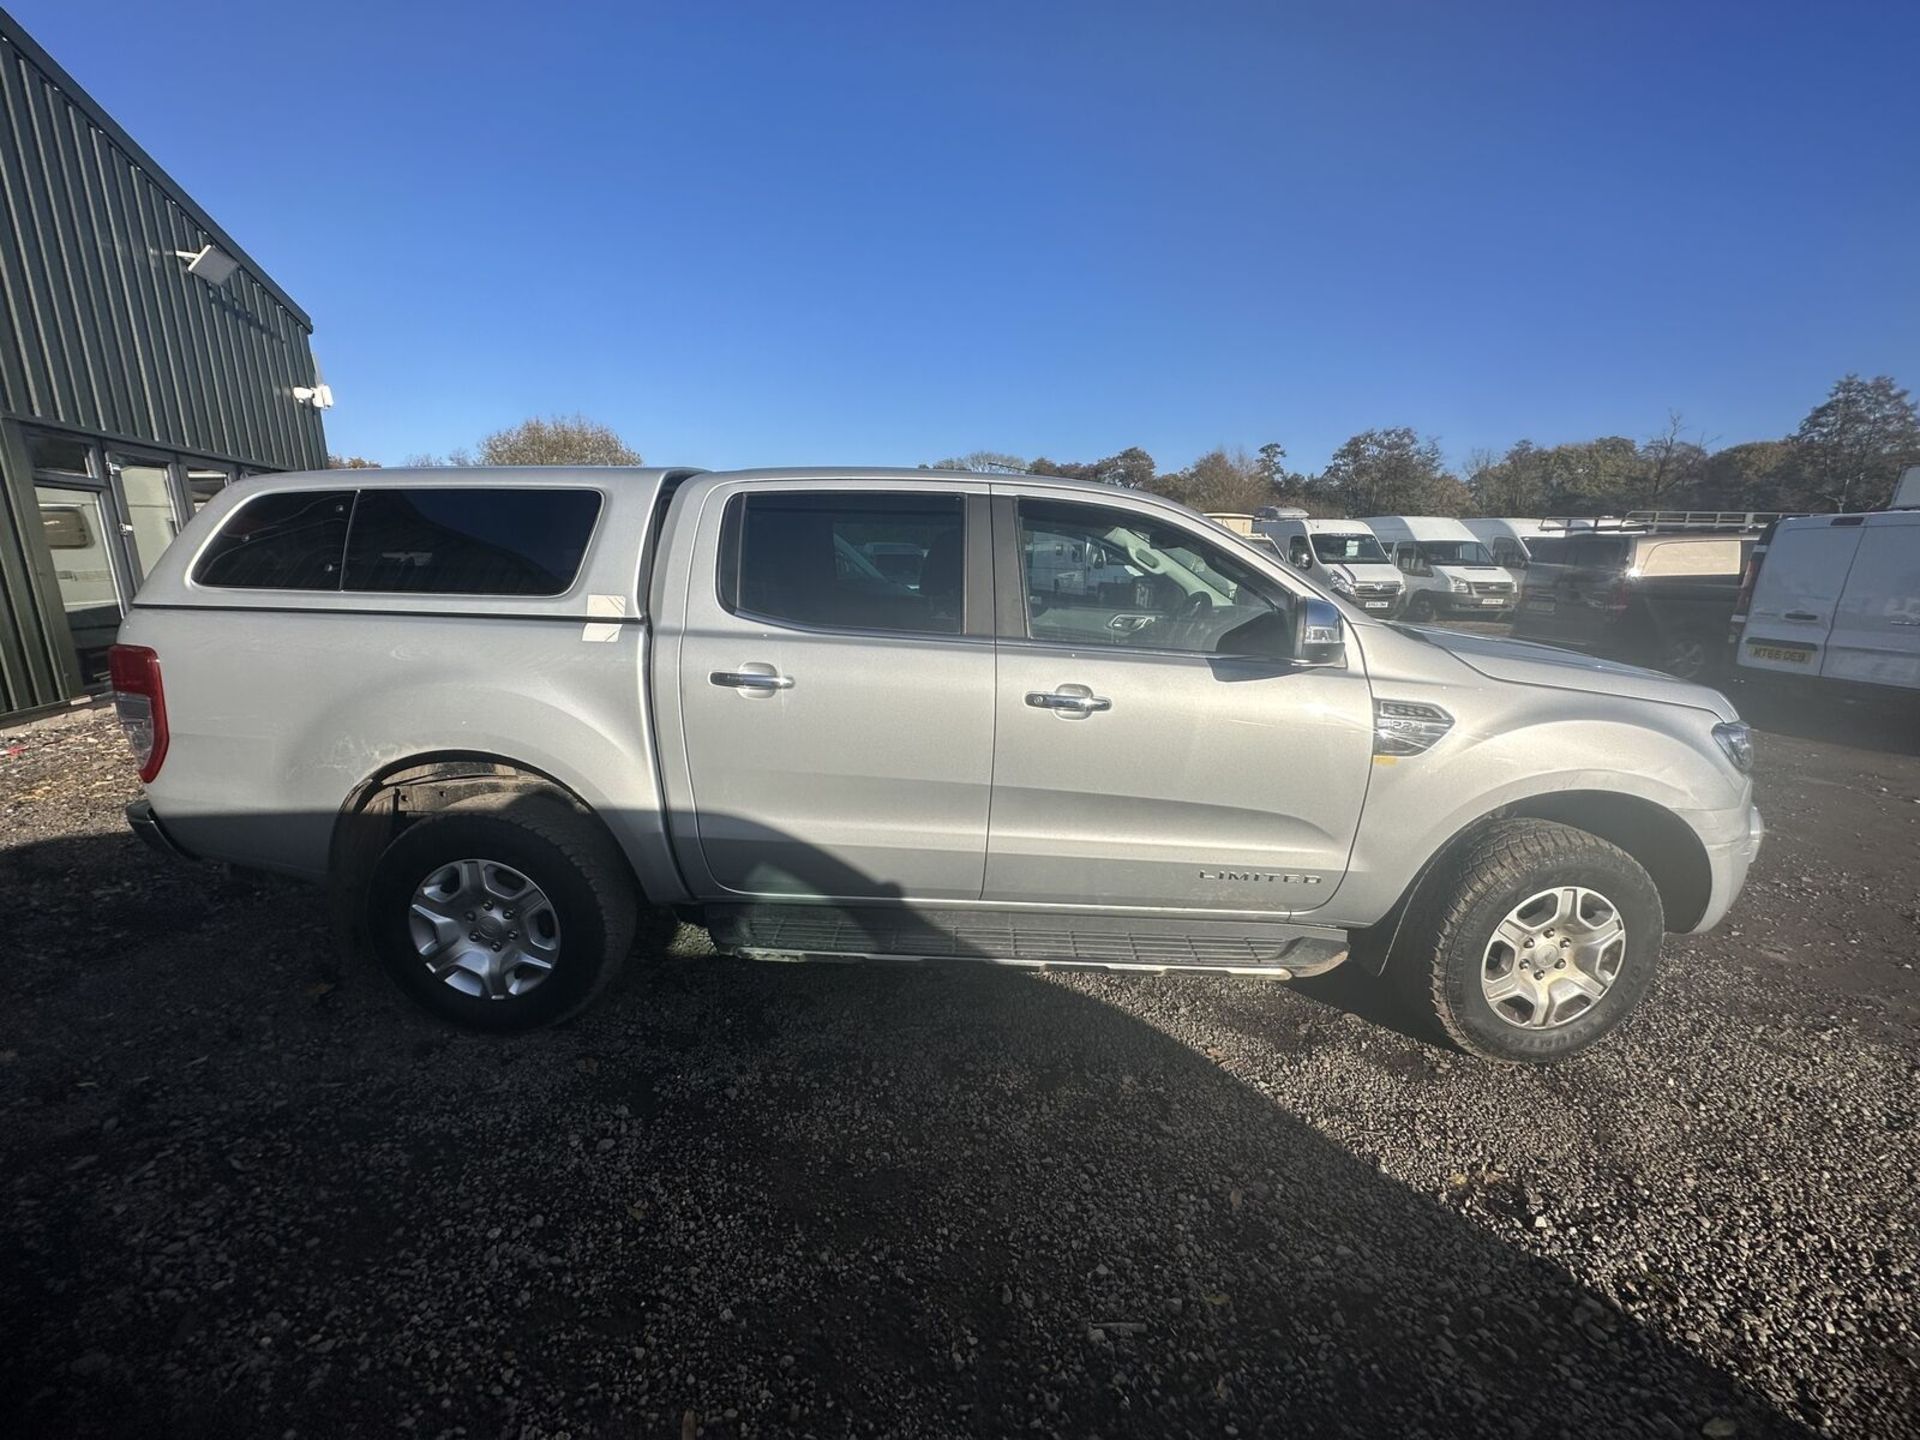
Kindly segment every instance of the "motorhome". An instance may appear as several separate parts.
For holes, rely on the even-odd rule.
[[[1376,516],[1363,521],[1381,543],[1404,578],[1407,589],[1405,612],[1409,619],[1422,622],[1442,616],[1505,619],[1513,612],[1519,587],[1517,574],[1497,566],[1487,545],[1458,519],[1426,516]]]
[[[1278,512],[1277,517],[1254,520],[1255,533],[1267,538],[1293,567],[1315,578],[1371,615],[1391,617],[1399,612],[1407,586],[1377,538],[1363,522],[1346,519],[1312,519],[1301,513]]]

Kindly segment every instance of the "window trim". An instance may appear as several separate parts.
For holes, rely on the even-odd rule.
[[[1110,657],[1170,657],[1214,665],[1227,664],[1291,667],[1292,662],[1274,657],[1160,646],[1089,644],[1030,635],[1024,567],[1021,563],[1018,506],[1023,502],[1061,505],[1095,511],[1108,511],[1176,529],[1202,550],[1212,549],[1235,559],[1232,550],[1179,518],[1110,502],[1104,497],[1087,500],[1076,494],[1017,491],[996,492],[993,498],[997,579],[1004,570],[1004,583],[996,584],[996,638],[998,643],[1028,649]],[[1321,598],[1317,592],[1303,591],[1252,565],[1254,573],[1286,597],[1295,614],[1306,599]],[[1288,563],[1276,551],[1276,559],[1283,565]]]
[[[608,509],[606,488],[592,485],[542,486],[477,484],[461,486],[362,485],[358,486],[290,486],[270,488],[245,497],[233,506],[199,545],[185,566],[184,579],[186,589],[226,594],[367,596],[389,599],[491,600],[509,603],[554,602],[575,594],[587,581],[596,546]],[[582,549],[581,560],[569,584],[560,591],[544,594],[506,594],[496,591],[382,590],[345,588],[346,562],[361,498],[367,491],[405,491],[422,488],[440,490],[490,490],[534,494],[593,494],[598,505]],[[273,498],[296,495],[341,495],[348,498],[347,524],[336,562],[336,583],[332,588],[222,585],[202,581],[200,573],[209,551],[249,507]]]
[[[991,642],[995,637],[988,618],[993,612],[993,554],[988,495],[969,491],[845,488],[814,484],[744,488],[725,496],[716,542],[713,595],[721,610],[730,616],[798,634],[908,640],[920,642]],[[963,544],[962,614],[961,627],[953,632],[848,626],[824,626],[759,612],[737,602],[746,505],[756,496],[793,494],[850,496],[865,499],[877,497],[929,497],[962,500]]]

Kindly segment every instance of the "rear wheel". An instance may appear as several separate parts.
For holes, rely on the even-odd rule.
[[[479,797],[422,818],[397,837],[378,857],[365,896],[365,932],[375,955],[405,994],[436,1015],[474,1029],[524,1031],[567,1018],[597,998],[616,978],[634,939],[640,911],[636,889],[617,849],[601,827],[554,797],[511,793]]]
[[[1404,928],[1406,974],[1446,1035],[1462,1048],[1485,1059],[1544,1064],[1579,1053],[1616,1028],[1642,999],[1652,981],[1665,926],[1659,892],[1643,867],[1618,847],[1570,826],[1517,818],[1493,823],[1463,843],[1430,877]]]

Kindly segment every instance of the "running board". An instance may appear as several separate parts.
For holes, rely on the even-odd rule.
[[[1348,943],[1343,930],[1283,923],[981,910],[952,910],[769,904],[708,907],[705,917],[716,946],[746,958],[781,961],[817,959],[918,961],[963,960],[1037,968],[1088,968],[1130,972],[1253,975],[1286,980],[1325,973],[1348,958]]]

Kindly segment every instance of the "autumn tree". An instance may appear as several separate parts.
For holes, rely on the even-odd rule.
[[[1804,499],[1838,510],[1885,505],[1890,500],[1895,481],[1906,465],[1920,462],[1920,413],[1906,390],[1885,375],[1866,380],[1850,373],[1835,384],[1827,399],[1802,421],[1793,438],[1805,479]]]
[[[1337,501],[1352,515],[1426,514],[1457,515],[1469,508],[1474,496],[1445,466],[1437,440],[1421,437],[1409,426],[1364,431],[1351,437],[1336,451],[1313,489]]]
[[[329,454],[327,458],[327,469],[358,469],[381,468],[379,463],[359,456],[344,457],[337,455]]]

